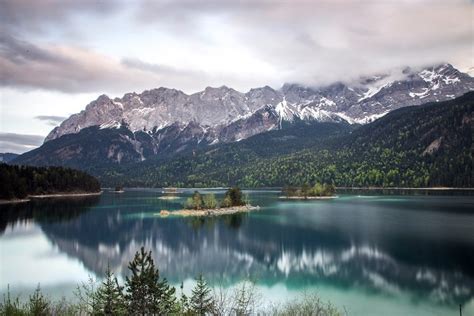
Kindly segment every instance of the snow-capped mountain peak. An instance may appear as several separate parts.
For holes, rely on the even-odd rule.
[[[270,129],[282,128],[282,121],[306,120],[327,121],[342,121],[365,124],[374,120],[397,108],[429,102],[451,99],[474,89],[474,78],[457,70],[449,64],[442,64],[417,70],[409,68],[400,69],[391,73],[362,77],[358,82],[348,83],[337,82],[326,86],[310,87],[294,83],[283,85],[278,91],[268,86],[251,89],[246,94],[226,86],[206,88],[202,91],[189,95],[179,90],[160,87],[140,93],[127,93],[121,98],[112,99],[103,94],[86,106],[85,110],[66,119],[48,135],[45,142],[67,134],[76,133],[85,128],[92,126],[103,128],[120,128],[125,124],[130,131],[153,131],[158,132],[172,126],[187,126],[187,133],[198,133],[199,142],[212,143],[242,139]]]

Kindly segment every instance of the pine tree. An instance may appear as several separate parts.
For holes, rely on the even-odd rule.
[[[240,206],[245,205],[245,203],[242,198],[242,193],[239,187],[232,187],[227,190],[225,194],[224,198],[221,204],[221,207],[225,207]]]
[[[94,313],[100,315],[126,315],[126,307],[124,302],[123,289],[118,283],[117,279],[111,271],[108,265],[106,272],[105,279],[97,290],[97,309]]]
[[[201,273],[201,275],[196,279],[197,283],[192,291],[192,296],[190,300],[191,308],[192,312],[198,315],[204,315],[212,312],[213,310],[214,302],[212,297],[210,294],[211,290],[208,286]]]
[[[131,276],[126,278],[126,299],[128,303],[128,314],[133,315],[160,315],[172,313],[176,310],[176,304],[175,289],[169,286],[166,279],[160,280],[159,270],[155,268],[154,262],[151,256],[151,252],[146,252],[143,246],[140,251],[135,254],[134,260],[130,262],[128,267],[131,272]]]
[[[7,294],[3,296],[3,303],[0,303],[0,315],[24,315],[21,304],[18,296],[14,299],[11,297],[9,285],[7,285]]]
[[[28,304],[29,314],[34,316],[38,316],[49,315],[50,313],[50,305],[48,301],[42,294],[40,288],[39,284],[32,296],[30,296]]]
[[[163,277],[163,280],[159,281],[156,285],[154,292],[155,295],[154,300],[154,307],[153,309],[155,314],[160,315],[166,315],[171,314],[177,312],[178,308],[175,292],[176,292],[175,288],[169,285],[167,279]]]
[[[180,305],[180,314],[186,315],[189,314],[189,301],[188,297],[184,294],[184,285],[182,281],[180,288],[181,292]]]

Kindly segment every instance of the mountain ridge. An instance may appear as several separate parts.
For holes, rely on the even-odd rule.
[[[112,99],[103,94],[87,105],[85,110],[71,116],[50,132],[45,139],[46,142],[64,135],[78,132],[84,128],[97,125],[106,128],[120,127],[125,122],[132,132],[143,131],[154,132],[176,123],[185,126],[190,123],[196,123],[206,132],[205,138],[208,143],[229,142],[236,141],[265,131],[280,128],[282,121],[292,121],[296,119],[353,123],[365,124],[399,107],[452,99],[474,89],[474,79],[448,64],[443,64],[418,70],[407,68],[396,74],[385,74],[361,78],[357,84],[350,85],[339,82],[314,88],[296,84],[284,84],[281,88],[276,90],[268,86],[250,89],[246,94],[226,86],[216,88],[208,87],[201,91],[191,94],[187,94],[179,90],[163,87],[136,93],[127,93],[121,98]],[[244,121],[255,119],[255,115],[266,118],[265,125],[251,124]],[[237,121],[248,130],[236,129]]]
[[[452,100],[400,108],[373,122],[365,125],[354,125],[343,123],[306,121],[284,122],[282,128],[255,135],[238,142],[209,144],[203,143],[190,147],[188,142],[181,143],[180,128],[171,128],[162,138],[160,155],[153,154],[153,137],[143,132],[132,132],[123,126],[118,129],[101,129],[97,126],[89,127],[76,134],[70,134],[46,143],[40,148],[24,154],[12,162],[16,164],[49,165],[59,164],[84,170],[98,177],[103,185],[110,186],[118,185],[147,187],[160,186],[182,186],[186,187],[240,185],[246,187],[279,186],[287,184],[298,185],[317,182],[333,183],[340,186],[409,186],[416,187],[435,186],[472,187],[474,183],[473,168],[474,91]],[[142,159],[129,140],[138,141],[143,137],[141,143],[146,145],[141,152],[148,159]]]
[[[190,155],[180,155],[167,160],[150,160],[101,171],[100,177],[103,183],[110,184],[118,182],[131,186],[161,186],[176,185],[186,187],[239,185],[245,187],[262,187],[290,185],[301,185],[307,183],[333,183],[338,186],[357,187],[377,186],[382,187],[474,187],[473,157],[474,147],[472,140],[474,127],[474,92],[470,92],[454,100],[428,103],[421,106],[406,107],[396,110],[372,123],[345,130],[338,129],[325,135],[317,127],[312,134],[305,128],[295,135],[295,126],[288,130],[272,131],[253,136],[241,142],[217,145],[212,148],[202,148]],[[306,135],[307,139],[298,147],[284,135],[288,132],[297,136]],[[277,133],[282,142],[272,140]],[[320,124],[336,124],[332,123],[315,123]]]

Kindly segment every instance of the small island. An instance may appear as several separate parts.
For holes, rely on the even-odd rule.
[[[316,183],[313,187],[306,184],[300,187],[286,186],[282,188],[282,195],[278,198],[282,199],[311,200],[320,200],[331,199],[336,198],[335,193],[335,186],[331,184],[324,184]]]
[[[261,209],[259,206],[251,206],[247,196],[243,197],[240,188],[236,187],[233,187],[228,189],[222,201],[219,203],[213,193],[202,195],[197,191],[194,192],[193,196],[188,198],[184,206],[185,208],[181,210],[173,211],[162,210],[157,215],[162,217],[173,216],[213,216],[228,215],[237,213],[248,212]]]
[[[166,187],[168,188],[163,188],[162,192],[161,192],[163,195],[159,197],[158,198],[158,199],[165,200],[174,200],[179,199],[178,193],[179,195],[178,189],[175,187]]]
[[[0,164],[0,204],[11,203],[27,202],[32,199],[46,198],[79,197],[101,194],[100,184],[96,178],[84,172],[68,168],[58,167],[38,167]]]
[[[112,191],[115,193],[124,193],[124,191],[123,186],[115,186],[115,189]]]

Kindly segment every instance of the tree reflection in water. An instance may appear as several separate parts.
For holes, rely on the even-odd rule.
[[[472,205],[472,200],[449,200],[448,203],[458,203],[457,214],[438,210],[439,200],[394,199],[367,199],[362,201],[351,199],[316,204],[303,202],[278,202],[274,195],[267,194],[257,202],[264,209],[257,213],[208,218],[160,218],[153,215],[161,209],[177,209],[181,207],[180,201],[166,201],[166,207],[160,200],[149,197],[139,199],[139,193],[126,194],[118,196],[105,195],[97,202],[82,202],[82,206],[61,202],[31,206],[14,206],[2,213],[2,228],[10,222],[31,219],[38,223],[49,240],[70,257],[77,258],[89,269],[99,275],[103,274],[108,264],[119,274],[126,270],[126,264],[141,245],[153,251],[154,258],[162,273],[172,282],[177,284],[203,273],[210,282],[232,284],[248,276],[257,276],[260,284],[271,285],[283,282],[289,288],[297,288],[315,284],[329,284],[345,290],[357,286],[373,292],[391,295],[410,293],[416,299],[432,300],[441,304],[463,304],[474,297],[474,245],[468,228],[474,220],[461,205]],[[39,215],[40,209],[51,216]],[[454,233],[450,227],[458,227]]]

